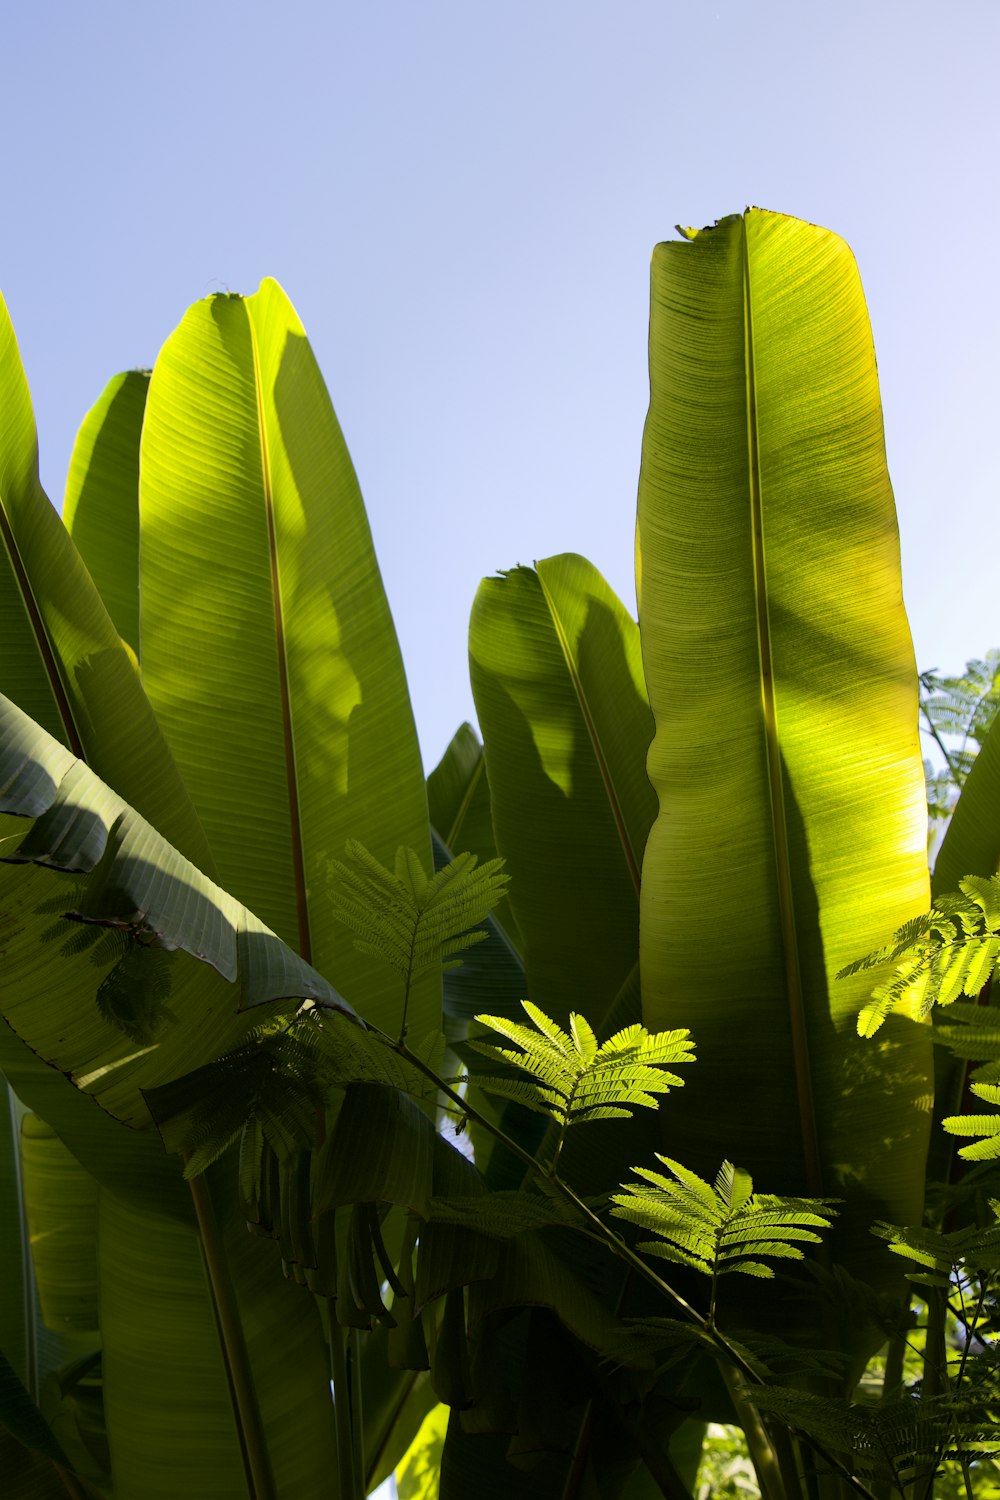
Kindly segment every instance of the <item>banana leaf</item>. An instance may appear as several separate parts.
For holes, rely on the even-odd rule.
[[[139,453],[142,424],[149,383],[149,371],[132,370],[113,377],[82,423],[71,455],[62,518],[95,583],[117,631],[138,658],[139,648]]]
[[[142,678],[210,838],[222,883],[386,1030],[394,1030],[400,1002],[397,982],[376,959],[358,952],[328,907],[328,865],[353,837],[389,863],[400,843],[415,848],[430,871],[431,855],[423,774],[401,659],[354,470],[322,377],[293,307],[274,281],[265,281],[254,297],[216,296],[193,306],[159,355],[152,375],[143,424],[140,481]],[[418,982],[408,1013],[418,1035],[440,1026],[440,983],[432,976]]]
[[[493,829],[491,800],[483,747],[471,725],[464,722],[450,741],[439,763],[427,778],[428,807],[432,828],[451,857],[466,851],[475,853],[481,862],[494,858],[498,853]],[[509,900],[505,897],[492,911],[492,919],[503,931],[509,944],[516,952],[520,952],[520,936]],[[448,980],[445,976],[445,1002],[447,1006]]]
[[[24,1207],[32,1248],[32,1262],[42,1317],[49,1330],[95,1336],[88,1343],[92,1349],[98,1342],[97,1214],[99,1185],[72,1155],[53,1129],[35,1115],[27,1114],[21,1123],[21,1143]]]
[[[1000,720],[995,719],[970,769],[952,814],[935,862],[932,878],[932,892],[935,897],[958,890],[960,880],[967,875],[993,876],[1000,865]]]
[[[93,1182],[71,1158],[53,1132],[21,1108],[5,1085],[0,1130],[0,1268],[5,1293],[0,1300],[0,1427],[6,1424],[13,1436],[0,1443],[1,1471],[16,1495],[53,1492],[65,1496],[68,1488],[53,1465],[96,1479],[101,1476],[78,1429],[75,1382],[66,1377],[81,1361],[92,1363],[100,1346],[88,1273],[93,1261],[94,1218],[88,1214],[87,1188],[81,1197],[74,1175],[94,1187]],[[66,1198],[47,1197],[41,1218],[37,1155],[30,1149],[38,1143],[50,1166],[53,1148],[59,1154],[60,1187],[71,1186]],[[70,1287],[61,1285],[52,1274],[57,1270],[69,1272]],[[33,1138],[22,1159],[18,1139]],[[82,1271],[76,1257],[82,1250]]]
[[[924,788],[917,731],[917,681],[900,586],[898,535],[886,462],[874,351],[860,279],[850,249],[826,229],[754,209],[653,252],[649,403],[639,491],[637,566],[644,666],[656,728],[648,767],[660,804],[643,863],[640,949],[643,1015],[649,1030],[690,1025],[700,1057],[679,1106],[669,1109],[670,1154],[704,1174],[728,1156],[751,1170],[759,1190],[845,1197],[834,1251],[862,1276],[878,1277],[867,1226],[875,1216],[919,1223],[932,1089],[928,1031],[904,1015],[872,1044],[855,1035],[867,977],[836,981],[837,971],[927,905]]]
[[[29,392],[8,312],[0,299],[0,638],[4,643],[2,691],[92,768],[145,816],[155,819],[167,838],[203,869],[213,871],[208,844],[127,651],[74,545],[39,483],[37,441]]]
[[[110,1193],[101,1192],[98,1246],[104,1355],[104,1393],[117,1500],[151,1500],[182,1495],[198,1500],[244,1500],[247,1492],[226,1377],[201,1266],[198,1237],[181,1225],[151,1222]],[[297,1500],[327,1500],[336,1461],[329,1373],[316,1302],[281,1276],[276,1245],[250,1238],[236,1216],[226,1215],[230,1228],[222,1232],[232,1272],[273,1490],[257,1484],[255,1495],[295,1496]],[[231,1169],[225,1164],[226,1176],[216,1175],[212,1192],[223,1205],[232,1198]],[[143,1338],[135,1339],[134,1325],[141,1325]]]
[[[170,841],[205,872],[213,873],[212,859],[205,836],[135,671],[134,663],[73,544],[40,485],[36,434],[29,392],[9,315],[0,299],[0,637],[4,644],[1,690],[76,755],[85,759],[128,801],[155,819]],[[179,1173],[151,1138],[129,1147],[111,1122],[76,1092],[6,1026],[0,1029],[0,1065],[21,1100],[54,1126],[100,1180],[151,1199],[165,1194],[176,1214],[188,1212]],[[30,992],[51,998],[44,988],[35,990],[30,937],[20,928],[25,944],[23,973]],[[0,850],[24,834],[12,821],[0,815]],[[21,900],[3,904],[1,923],[21,924]],[[8,966],[4,980],[4,1005],[13,991],[15,969]],[[53,925],[47,916],[34,931]],[[0,878],[5,897],[8,872]]]
[[[512,879],[510,899],[521,940],[530,998],[561,1024],[572,1010],[583,1014],[598,1030],[638,953],[638,891],[643,847],[655,813],[655,800],[644,770],[652,726],[641,669],[638,627],[597,571],[585,559],[569,554],[483,581],[477,594],[470,626],[470,673],[484,743],[496,842]]]
[[[244,1035],[247,1022],[235,1009],[283,999],[307,998],[353,1015],[329,984],[233,898],[208,879],[66,749],[7,700],[0,697],[0,812],[35,820],[0,863],[0,905],[9,925],[1,1009],[9,1024],[39,1056],[66,1074],[120,1121],[142,1128],[152,1122],[140,1090],[170,1081],[223,1053]],[[93,932],[113,941],[110,954],[80,942]],[[113,982],[125,964],[121,985]]]
[[[0,700],[0,810],[34,819],[0,866],[3,907],[20,918],[9,946],[2,1005],[9,1019],[104,1105],[135,1125],[150,1122],[142,1090],[184,1071],[190,1059],[209,1060],[225,1048],[237,1002],[254,1005],[288,990],[352,1014],[327,983],[249,913],[176,853],[64,748],[6,700]],[[183,1220],[153,1216],[134,1200],[102,1192],[99,1272],[108,1422],[116,1480],[123,1494],[142,1494],[150,1460],[141,1443],[168,1449],[176,1429],[140,1416],[146,1405],[175,1414],[192,1406],[198,1459],[206,1465],[205,1493],[223,1495],[244,1482],[215,1327],[199,1266],[197,1237]],[[298,1475],[305,1464],[316,1466],[283,1492],[326,1495],[332,1461],[325,1416],[314,1431],[320,1397],[328,1403],[327,1351],[311,1297],[283,1282],[271,1247],[252,1242],[226,1194],[232,1162],[224,1161],[215,1180],[227,1257],[243,1322],[270,1463]],[[159,1016],[144,1016],[156,1029],[156,1044],[139,1046],[99,1013],[94,997],[102,978],[85,951],[64,951],[67,908],[89,918],[76,929],[114,932],[118,921],[143,930],[139,948],[161,944],[176,975]],[[123,1131],[57,1073],[51,1078],[129,1144],[159,1144],[154,1132]],[[199,1484],[177,1454],[162,1458],[164,1493],[185,1493]],[[163,1276],[163,1343],[150,1345],[142,1305]],[[408,1438],[379,1430],[378,1447],[392,1462]],[[207,1385],[194,1381],[181,1352],[189,1344]],[[401,1410],[410,1372],[393,1372]],[[379,1420],[395,1406],[387,1387]],[[40,880],[44,898],[30,887]]]
[[[0,1432],[11,1435],[32,1454],[48,1461],[48,1466],[68,1467],[68,1461],[49,1425],[38,1410],[6,1356],[0,1350]]]

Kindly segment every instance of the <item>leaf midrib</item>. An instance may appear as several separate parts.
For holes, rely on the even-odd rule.
[[[744,217],[742,240],[743,258],[743,285],[748,459],[754,578],[762,702],[780,925],[805,1175],[809,1193],[819,1197],[823,1191],[800,961],[775,692],[766,569],[753,327],[753,309],[747,222]]]

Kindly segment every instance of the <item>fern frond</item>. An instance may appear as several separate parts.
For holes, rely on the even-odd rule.
[[[458,955],[488,936],[478,925],[504,894],[510,879],[501,872],[502,860],[494,859],[479,865],[476,855],[462,854],[435,875],[428,878],[414,850],[398,849],[393,872],[385,868],[361,843],[351,840],[346,847],[346,862],[332,861],[329,869],[339,880],[331,898],[336,915],[352,931],[356,948],[381,960],[408,982],[427,971],[456,964]]]
[[[955,1058],[980,1064],[969,1074],[972,1082],[992,1083],[1000,1080],[1000,1009],[994,1006],[957,1002],[949,1010],[947,1023],[935,1026],[932,1033],[932,1040],[939,1045],[946,1046]]]
[[[880,1222],[872,1226],[871,1232],[887,1242],[890,1250],[920,1266],[923,1271],[913,1274],[911,1279],[926,1280],[936,1285],[948,1285],[956,1275],[969,1274],[977,1277],[986,1276],[1000,1269],[1000,1205],[994,1200],[989,1201],[994,1220],[993,1224],[966,1226],[960,1229],[946,1232],[920,1226],[895,1226]]]
[[[959,1149],[959,1155],[968,1160],[984,1160],[1000,1157],[1000,1114],[989,1115],[950,1116],[942,1120],[942,1126],[949,1133],[957,1135],[978,1135],[983,1138]],[[972,1092],[989,1103],[1000,1106],[1000,1084],[980,1080],[970,1083]]]
[[[975,997],[992,976],[1000,960],[1000,877],[985,878],[970,876],[960,880],[960,891],[940,897],[930,910],[900,927],[889,943],[843,968],[837,977],[842,979],[866,970],[892,966],[893,973],[873,990],[870,999],[858,1016],[858,1031],[861,1036],[871,1037],[892,1010],[901,1006],[923,1018],[935,1004],[948,1007],[962,995]]]
[[[473,1074],[472,1081],[485,1090],[515,1100],[551,1117],[564,1133],[568,1126],[606,1118],[630,1117],[636,1107],[657,1108],[657,1097],[684,1083],[679,1076],[664,1069],[666,1064],[679,1065],[693,1060],[693,1046],[687,1029],[649,1035],[641,1025],[630,1026],[600,1045],[589,1023],[576,1013],[571,1015],[568,1033],[533,1003],[522,1000],[522,1008],[534,1025],[528,1026],[498,1016],[480,1015],[476,1019],[515,1044],[512,1048],[499,1047],[487,1041],[470,1041],[469,1047],[507,1071],[501,1074]]]
[[[956,785],[961,786],[1000,706],[1000,653],[994,650],[983,659],[968,660],[963,676],[945,677],[929,672],[920,675],[921,711],[931,731],[936,737],[958,739],[960,744],[947,752],[954,772]]]
[[[724,1161],[713,1187],[678,1162],[657,1155],[673,1176],[668,1178],[648,1168],[632,1168],[646,1181],[624,1184],[620,1193],[612,1195],[612,1213],[656,1234],[657,1240],[641,1242],[638,1248],[665,1258],[678,1260],[713,1278],[734,1272],[772,1279],[775,1271],[756,1256],[799,1260],[803,1258],[802,1243],[818,1243],[833,1215],[832,1200],[788,1198],[754,1194],[750,1174]]]
[[[902,1493],[918,1474],[929,1475],[944,1461],[969,1462],[993,1458],[1000,1449],[995,1414],[990,1402],[960,1394],[916,1398],[911,1396],[877,1405],[855,1404],[801,1390],[777,1386],[754,1386],[746,1393],[760,1410],[773,1414],[830,1449],[851,1454],[856,1474],[870,1481],[890,1481]]]

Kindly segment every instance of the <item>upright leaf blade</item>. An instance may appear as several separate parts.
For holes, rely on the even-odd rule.
[[[865,997],[863,981],[834,982],[839,968],[927,904],[923,781],[916,728],[916,676],[900,590],[898,542],[885,458],[874,356],[861,285],[851,253],[835,235],[792,219],[755,210],[653,253],[650,347],[651,400],[644,438],[637,549],[644,664],[657,728],[648,766],[661,804],[643,866],[641,950],[644,1018],[650,1029],[690,1024],[700,1055],[683,1113],[672,1119],[670,1152],[701,1168],[736,1148],[758,1179],[774,1191],[854,1196],[848,1240],[869,1265],[865,1228],[874,1204],[896,1203],[911,1220],[920,1214],[930,1073],[927,1035],[902,1017],[882,1044],[860,1044],[853,1023]]]
[[[522,939],[530,997],[561,1022],[575,1009],[598,1028],[636,958],[639,867],[656,804],[644,770],[651,729],[639,655],[638,627],[594,567],[579,556],[565,555],[482,582],[470,624],[470,666],[473,690],[484,739],[497,845],[512,879],[511,902]]]
[[[431,862],[423,776],[402,665],[353,468],[325,387],[297,316],[278,284],[267,280],[253,297],[219,296],[195,305],[163,348],[152,377],[143,431],[140,497],[143,678],[213,842],[223,882],[389,1030],[399,1020],[399,984],[355,948],[330,915],[326,897],[328,859],[341,857],[347,837],[358,838],[385,862],[401,842],[418,850],[428,872]],[[411,1003],[415,1030],[429,1030],[440,1021],[440,985],[425,977]]]
[[[498,854],[493,826],[491,800],[483,747],[471,725],[464,722],[450,741],[439,763],[427,778],[428,809],[433,830],[448,851],[448,859],[461,852],[471,851],[482,861],[495,858]],[[520,948],[520,937],[509,901],[505,898],[493,911],[492,920],[500,925],[515,950]]]
[[[138,657],[139,647],[139,455],[141,431],[150,372],[135,370],[114,375],[82,423],[71,455],[63,511],[64,522],[99,591],[118,632]]]

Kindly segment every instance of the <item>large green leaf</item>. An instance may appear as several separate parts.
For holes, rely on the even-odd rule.
[[[0,299],[0,638],[4,644],[1,690],[81,758],[145,816],[154,818],[167,837],[200,867],[211,870],[211,858],[205,838],[129,656],[80,557],[39,483],[36,433],[29,394],[7,309]]]
[[[639,872],[645,840],[655,812],[655,800],[644,770],[652,727],[642,676],[637,625],[595,569],[585,560],[570,553],[484,581],[477,594],[470,627],[471,680],[484,740],[497,846],[512,878],[510,898],[522,941],[530,998],[562,1023],[574,1009],[599,1027],[637,956]]]
[[[429,871],[431,859],[423,775],[401,660],[354,471],[327,392],[299,320],[278,284],[267,280],[253,297],[217,296],[195,305],[163,347],[150,383],[141,444],[141,620],[143,680],[207,829],[223,882],[387,1031],[397,1028],[401,996],[397,980],[368,955],[359,954],[331,913],[327,896],[329,859],[342,857],[347,838],[357,838],[385,863],[401,844],[416,848]],[[428,977],[410,1000],[410,1027],[418,1035],[440,1024],[440,984]]]
[[[931,1085],[927,1032],[903,1016],[875,1043],[858,1040],[854,1022],[866,995],[866,977],[836,983],[836,971],[927,905],[924,791],[917,734],[917,683],[900,585],[897,531],[885,456],[875,360],[860,278],[848,247],[828,230],[753,209],[653,252],[650,345],[651,398],[643,445],[637,547],[644,666],[657,728],[648,763],[661,808],[646,849],[642,881],[641,980],[645,1024],[652,1030],[690,1025],[701,1059],[670,1122],[670,1153],[700,1171],[734,1152],[767,1191],[847,1195],[840,1246],[863,1276],[873,1268],[867,1224],[876,1214],[919,1220]]]
[[[139,646],[139,446],[150,372],[134,370],[114,376],[87,415],[78,432],[69,467],[63,511],[64,522],[99,591],[119,634],[138,656]]]
[[[87,1281],[87,1258],[93,1263],[94,1221],[81,1201],[74,1176],[94,1185],[50,1129],[23,1111],[4,1085],[0,1118],[0,1273],[4,1290],[0,1302],[0,1366],[9,1365],[6,1375],[0,1367],[0,1386],[6,1387],[0,1402],[0,1428],[7,1422],[23,1442],[36,1449],[36,1463],[0,1442],[0,1472],[13,1494],[30,1496],[29,1473],[41,1494],[51,1488],[52,1459],[86,1473],[95,1469],[81,1441],[75,1418],[75,1391],[67,1393],[61,1374],[78,1359],[92,1357],[98,1347],[92,1298],[87,1312],[75,1295]],[[70,1194],[46,1199],[46,1212],[39,1218],[38,1176],[28,1151],[22,1161],[19,1140],[23,1128],[42,1141],[43,1154],[61,1153],[61,1171],[57,1192],[70,1185]],[[50,1274],[58,1269],[69,1273],[70,1287],[58,1286]],[[73,1252],[82,1248],[84,1265],[81,1273]],[[55,1450],[43,1436],[54,1428]],[[65,1496],[66,1488],[55,1474],[58,1491]]]
[[[148,1221],[111,1194],[101,1192],[99,1245],[105,1398],[115,1480],[115,1500],[173,1500],[180,1495],[195,1500],[244,1500],[247,1492],[230,1406],[230,1397],[202,1271],[197,1237],[181,1225]],[[316,1303],[309,1295],[281,1278],[277,1246],[250,1238],[234,1217],[226,1241],[276,1496],[307,1500],[327,1500],[336,1466],[328,1368]]]
[[[0,1347],[20,1381],[37,1397],[40,1384],[36,1349],[38,1310],[32,1282],[28,1226],[23,1207],[19,1150],[19,1109],[16,1099],[6,1084],[0,1084],[0,1285],[5,1289],[0,1304]]]
[[[450,741],[440,761],[427,779],[428,809],[433,830],[452,857],[466,851],[474,853],[482,863],[498,855],[493,827],[491,800],[483,747],[471,725],[464,722]],[[509,900],[505,898],[493,909],[492,920],[500,925],[515,950],[520,949],[520,936]],[[446,1003],[448,981],[445,977]]]
[[[27,1114],[21,1124],[21,1144],[24,1204],[31,1240],[32,1258],[42,1316],[48,1328],[60,1332],[97,1333],[99,1327],[97,1261],[96,1253],[98,1184],[72,1155],[53,1129],[36,1116]]]
[[[18,846],[7,851],[0,866],[0,913],[5,926],[5,968],[0,1007],[10,1025],[42,1058],[70,1076],[108,1111],[131,1125],[148,1126],[152,1120],[139,1090],[170,1081],[225,1052],[244,1036],[250,1021],[235,1010],[283,998],[307,998],[351,1012],[329,984],[232,897],[211,882],[66,749],[7,700],[0,697],[0,812],[33,819]],[[79,951],[88,929],[121,938],[123,957],[103,956],[101,948]],[[104,989],[123,963],[129,966],[124,983],[109,995]],[[66,921],[66,911],[79,913],[80,921]]]
[[[138,679],[134,665],[80,557],[39,484],[36,434],[29,393],[10,320],[0,299],[0,638],[4,642],[1,690],[72,751],[83,758],[130,803],[155,820],[168,839],[202,869],[212,873],[211,855],[202,829]],[[164,1189],[178,1205],[179,1174],[150,1138],[133,1150],[92,1104],[81,1097],[6,1027],[0,1027],[0,1065],[23,1101],[55,1126],[92,1171],[121,1188],[131,1184],[148,1196]],[[43,1010],[59,989],[48,990],[35,972],[34,934],[53,919],[25,930],[22,896],[7,898],[12,871],[0,875],[0,932],[16,931],[23,942],[20,965],[5,964],[3,1005],[8,1004],[18,973],[24,978],[21,1000],[36,999]],[[0,840],[14,830],[0,817]]]

